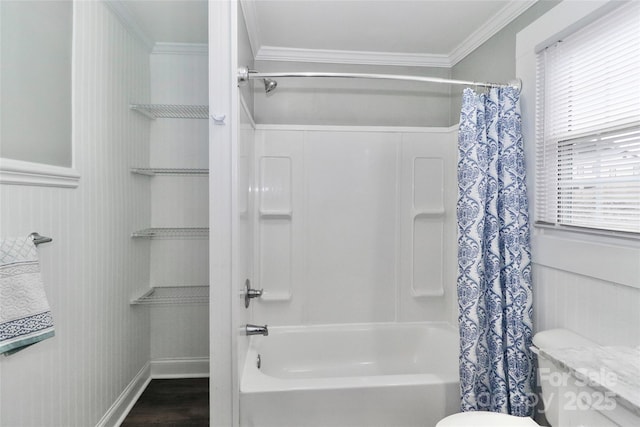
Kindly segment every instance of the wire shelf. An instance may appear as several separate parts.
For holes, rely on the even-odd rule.
[[[131,168],[131,172],[137,174],[149,176],[162,175],[172,175],[176,176],[185,175],[196,175],[203,176],[209,174],[209,169],[185,168]]]
[[[186,227],[184,228],[149,228],[133,232],[131,237],[138,238],[184,238],[209,237],[209,228]]]
[[[164,104],[130,104],[131,109],[140,113],[151,119],[164,118],[198,119],[208,119],[208,105],[186,105]]]
[[[131,305],[145,305],[168,304],[205,304],[209,302],[209,286],[193,286],[171,286],[153,287],[142,295],[135,299],[131,300]]]

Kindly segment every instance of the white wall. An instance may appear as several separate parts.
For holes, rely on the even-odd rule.
[[[451,129],[300,126],[258,126],[256,133],[256,189],[255,284],[266,292],[254,307],[253,317],[264,324],[308,324],[440,320],[454,320],[455,282],[455,132]]]
[[[209,2],[209,114],[225,118],[210,122],[209,143],[209,164],[211,169],[209,181],[210,231],[210,314],[209,318],[210,332],[211,381],[210,394],[210,424],[214,426],[227,426],[238,425],[239,414],[238,337],[241,333],[241,295],[238,291],[245,279],[239,267],[240,249],[238,244],[240,207],[238,201],[238,170],[240,119],[240,103],[236,75],[239,54],[238,35],[238,2]]]
[[[167,304],[149,307],[151,315],[151,359],[155,361],[164,359],[189,358],[209,358],[208,304]],[[155,227],[208,227],[208,177],[203,175],[193,176],[171,176],[139,177],[150,180],[151,192],[151,207],[150,226]],[[203,53],[175,54],[152,53],[150,57],[151,89],[151,102],[159,104],[208,105],[208,56],[203,45]],[[163,168],[208,168],[208,120],[188,119],[157,119],[151,123],[149,150],[151,167]],[[150,286],[175,286],[188,285],[205,286],[209,284],[208,239],[197,238],[193,239],[153,239],[150,243]]]
[[[565,232],[536,227],[533,234],[534,330],[542,330],[561,327],[573,330],[599,343],[637,346],[640,342],[640,242],[636,239],[603,236],[574,232]],[[528,187],[531,212],[535,210],[534,192],[535,142],[535,93],[536,49],[564,34],[568,28],[600,15],[614,4],[603,1],[595,2],[563,2],[551,10],[519,33],[517,39],[516,72],[523,80],[522,105],[524,137],[528,172]]]
[[[458,123],[460,114],[462,86],[391,81],[354,79],[311,79],[279,78],[276,91],[268,95],[264,93],[262,81],[253,80],[255,101],[255,119],[258,124],[354,125],[359,126],[450,126]],[[516,77],[515,68],[515,36],[517,32],[548,10],[558,4],[557,0],[539,1],[481,46],[451,68],[354,65],[269,61],[256,61],[255,68],[262,72],[311,71],[391,74],[425,76],[482,81],[506,82]]]
[[[133,177],[129,171],[130,166],[148,164],[149,121],[128,108],[130,101],[144,102],[149,100],[149,69],[148,52],[120,24],[116,17],[100,2],[75,2],[77,31],[74,48],[76,57],[74,68],[74,166],[81,174],[79,188],[71,189],[0,185],[1,236],[25,236],[34,230],[55,240],[40,246],[39,253],[45,286],[54,317],[56,336],[9,357],[0,357],[0,424],[4,426],[94,426],[149,359],[149,313],[128,303],[140,285],[149,282],[149,243],[131,240],[130,233],[145,226],[150,215],[149,183]],[[38,126],[38,117],[31,117],[33,126]]]
[[[385,80],[310,78],[279,78],[277,91],[265,95],[263,82],[259,79],[251,82],[255,85],[255,119],[258,124],[348,125],[363,126],[449,126],[449,111],[450,89],[448,85]],[[256,61],[255,68],[262,72],[295,71],[312,71],[391,74],[425,76],[448,78],[451,74],[449,68],[440,68],[357,65],[263,61]]]
[[[455,79],[497,82],[506,82],[519,76],[516,72],[515,56],[516,46],[516,34],[525,27],[558,4],[559,0],[546,0],[537,2],[505,27],[451,68],[451,77]],[[465,86],[456,86],[451,89],[450,118],[451,125],[459,122],[462,99],[462,92]]]

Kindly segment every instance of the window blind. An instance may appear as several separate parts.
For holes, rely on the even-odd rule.
[[[537,59],[536,168],[536,222],[541,223],[640,233],[640,2],[629,2],[540,52]]]

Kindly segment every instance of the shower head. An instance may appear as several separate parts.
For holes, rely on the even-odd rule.
[[[265,78],[264,81],[265,91],[267,94],[271,92],[276,89],[278,83],[276,81],[269,78]]]

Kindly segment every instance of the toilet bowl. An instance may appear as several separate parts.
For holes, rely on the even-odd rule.
[[[506,414],[481,411],[472,411],[455,414],[447,417],[437,423],[435,427],[464,427],[487,426],[532,427],[540,425],[528,417],[519,417]],[[536,348],[555,348],[585,346],[592,346],[596,344],[579,335],[564,329],[555,329],[537,333],[532,339]],[[545,417],[551,426],[560,427],[567,424],[563,422],[563,405],[559,399],[563,396],[562,390],[541,378],[542,394],[548,404],[545,408]],[[539,366],[550,372],[558,372],[559,368],[549,361],[543,358],[539,358]],[[559,398],[550,398],[555,396]]]
[[[523,427],[535,427],[540,425],[528,417],[519,417],[506,414],[480,411],[475,412],[468,412],[458,413],[447,417],[439,422],[435,427]]]

